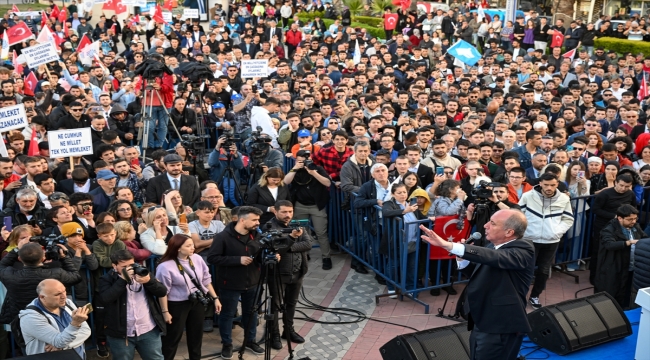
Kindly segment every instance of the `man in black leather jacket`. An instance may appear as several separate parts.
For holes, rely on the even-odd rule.
[[[307,254],[311,249],[311,237],[302,227],[298,230],[294,229],[287,236],[290,246],[277,250],[282,259],[276,266],[279,276],[280,284],[275,283],[277,278],[273,272],[269,274],[269,285],[273,300],[274,312],[279,315],[281,301],[285,306],[285,310],[282,315],[284,327],[282,338],[287,339],[287,336],[294,343],[304,343],[305,339],[295,332],[293,327],[295,311],[304,276],[308,270],[308,259]],[[278,200],[275,205],[275,218],[268,222],[263,230],[282,230],[289,229],[289,224],[293,217],[294,208],[292,202],[285,200]],[[278,324],[278,316],[275,316],[272,332],[271,347],[277,350],[282,349]]]
[[[0,262],[0,281],[8,290],[0,314],[0,324],[8,324],[18,316],[19,312],[32,302],[38,295],[36,290],[39,283],[46,279],[57,279],[67,287],[81,282],[81,276],[79,270],[80,263],[75,264],[62,250],[59,252],[61,268],[50,268],[43,265],[45,254],[40,244],[31,242],[27,239],[19,242],[16,248],[9,252]]]
[[[105,333],[114,357],[132,359],[136,349],[142,358],[153,359],[163,359],[161,336],[165,334],[166,326],[162,313],[168,309],[161,310],[159,303],[154,297],[163,297],[167,295],[167,288],[154,277],[149,274],[145,276],[136,275],[133,270],[134,256],[127,250],[119,250],[110,255],[113,269],[100,278],[98,285],[98,301],[104,305],[105,313],[111,315],[105,317]],[[148,313],[149,316],[139,316],[135,318],[135,322],[129,327],[126,315],[130,313]],[[123,269],[129,276],[128,280],[123,276]]]

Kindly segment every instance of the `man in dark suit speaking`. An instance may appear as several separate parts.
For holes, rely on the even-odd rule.
[[[199,185],[195,177],[183,174],[182,165],[183,159],[177,154],[170,154],[165,156],[163,160],[166,172],[151,179],[148,184],[146,192],[146,202],[160,203],[165,191],[171,189],[179,191],[182,197],[183,205],[188,206],[192,206],[198,201],[200,196]]]
[[[444,248],[457,256],[458,266],[469,278],[464,306],[464,310],[468,317],[468,330],[472,331],[470,338],[471,360],[517,360],[524,334],[531,331],[526,312],[526,297],[533,275],[535,260],[535,251],[532,243],[521,239],[525,232],[527,225],[526,217],[521,211],[509,209],[496,212],[485,226],[485,236],[489,243],[485,248],[446,241],[424,226],[420,227],[423,233],[422,238],[432,245]]]

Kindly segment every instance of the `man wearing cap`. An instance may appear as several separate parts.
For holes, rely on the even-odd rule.
[[[227,112],[225,106],[221,102],[217,102],[212,105],[213,111],[207,115],[206,120],[210,129],[214,128],[216,131],[210,133],[211,137],[211,142],[215,142],[217,137],[219,136],[219,130],[223,130],[225,131],[233,129],[235,125],[235,115],[231,112]]]
[[[118,176],[110,170],[101,170],[97,172],[96,177],[99,187],[89,192],[89,194],[93,196],[93,213],[95,216],[108,210],[109,206],[114,199],[114,189],[115,189]]]
[[[165,192],[170,189],[178,190],[181,195],[184,206],[191,206],[198,202],[200,195],[199,186],[195,177],[189,175],[183,174],[182,165],[183,158],[177,154],[170,154],[165,156],[163,160],[166,168],[166,172],[151,179],[150,180],[146,190],[146,202],[160,203]]]

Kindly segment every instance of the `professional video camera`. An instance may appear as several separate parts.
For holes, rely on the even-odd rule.
[[[500,186],[502,185],[499,183],[493,183],[495,182],[489,183],[483,179],[472,191],[472,195],[480,202],[484,202],[489,201],[493,194],[492,188]]]
[[[63,245],[67,244],[67,238],[62,235],[49,234],[47,237],[39,236],[30,237],[29,241],[38,243],[45,248],[45,255],[47,260],[59,260],[59,253],[60,247],[56,246],[59,244]],[[68,253],[65,250],[64,253]]]
[[[193,152],[200,151],[204,150],[204,142],[203,138],[195,135],[187,134],[181,135],[181,143],[184,148],[189,152]]]
[[[163,62],[156,60],[152,59],[148,59],[143,62],[135,68],[134,72],[135,76],[140,75],[145,79],[151,81],[157,78],[162,78],[165,73],[169,75],[174,74]]]
[[[180,73],[189,79],[193,91],[200,91],[200,83],[205,79],[214,79],[214,73],[210,70],[209,66],[202,63],[194,62],[182,62],[179,66]]]
[[[252,131],[250,137],[248,141],[248,146],[250,150],[250,162],[251,170],[255,169],[260,166],[263,162],[266,156],[271,145],[272,138],[265,134],[261,134],[262,129],[259,125],[256,130],[257,131]]]
[[[240,142],[241,138],[239,134],[234,134],[234,129],[230,129],[232,130],[224,131],[222,136],[220,137],[225,139],[223,145],[222,143],[222,148],[226,149],[227,150],[231,148],[236,142]]]
[[[137,263],[134,263],[129,266],[123,268],[122,270],[122,274],[123,278],[127,281],[128,285],[132,283],[132,280],[128,273],[128,268],[134,269],[133,270],[134,274],[143,277],[148,276],[150,273],[148,268]]]

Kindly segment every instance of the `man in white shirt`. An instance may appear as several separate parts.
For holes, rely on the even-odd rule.
[[[269,97],[263,106],[254,106],[251,110],[251,128],[255,131],[257,127],[261,127],[261,133],[271,136],[272,140],[271,144],[274,149],[279,149],[279,145],[277,141],[278,135],[277,131],[273,126],[273,122],[269,114],[279,112],[280,102],[276,97]]]

